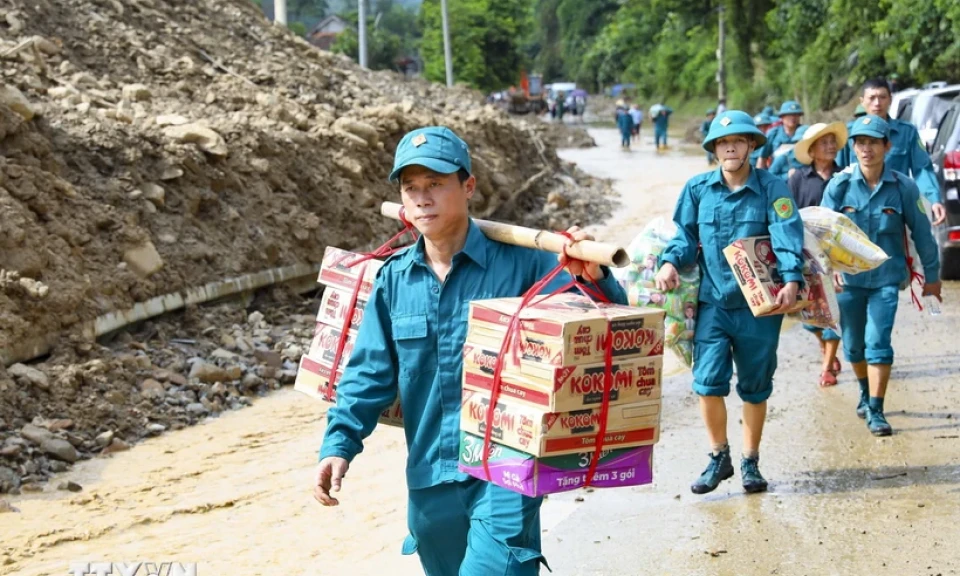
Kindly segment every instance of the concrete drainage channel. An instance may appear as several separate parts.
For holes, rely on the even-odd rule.
[[[299,294],[317,288],[316,279],[320,265],[297,264],[213,282],[201,286],[159,296],[137,304],[128,309],[111,311],[81,325],[83,336],[93,339],[118,330],[130,325],[193,305],[211,302],[238,295],[277,284],[290,284]],[[35,359],[48,353],[62,334],[57,333],[23,342],[8,349],[0,350],[0,359],[6,366]]]

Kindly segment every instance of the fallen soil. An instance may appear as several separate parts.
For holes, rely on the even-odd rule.
[[[610,183],[586,176],[556,156],[556,144],[589,139],[583,130],[549,126],[535,118],[513,118],[485,104],[480,93],[362,69],[346,58],[319,50],[282,28],[269,23],[249,0],[8,0],[0,11],[0,357],[15,357],[38,338],[62,333],[49,358],[38,364],[0,366],[0,493],[31,486],[78,459],[192,422],[206,415],[243,406],[249,398],[289,382],[314,310],[291,297],[287,308],[270,307],[264,320],[249,321],[246,313],[187,310],[184,320],[151,322],[106,345],[88,340],[79,327],[101,314],[205,283],[282,266],[319,263],[326,245],[361,250],[382,242],[398,225],[378,215],[381,201],[398,199],[396,189],[386,182],[397,141],[410,129],[433,124],[449,125],[470,144],[479,188],[472,205],[474,215],[551,228],[602,221],[614,206]]]

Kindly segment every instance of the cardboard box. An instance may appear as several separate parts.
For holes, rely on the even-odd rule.
[[[360,264],[352,265],[363,256],[334,247],[328,246],[325,250],[318,281],[326,286],[352,293],[358,282],[362,273],[362,281],[359,294],[362,298],[370,295],[375,277],[384,262],[377,260],[368,260]]]
[[[494,413],[492,438],[501,444],[538,457],[576,453],[592,449],[596,446],[601,412],[599,408],[564,412],[548,412],[523,404],[500,399]],[[657,443],[659,432],[660,399],[636,403],[610,406],[603,447],[610,449],[648,445]],[[461,430],[483,437],[485,430],[487,409],[490,399],[489,394],[483,392],[464,390],[461,414]]]
[[[353,293],[328,287],[324,290],[317,318],[317,322],[341,328],[344,324]],[[358,329],[362,321],[367,300],[358,297],[356,304],[352,311],[349,329],[354,332]]]
[[[321,361],[328,366],[332,366],[335,358],[336,350],[340,340],[341,332],[339,328],[325,324],[318,324],[308,354],[315,359]],[[355,333],[348,331],[346,341],[341,356],[339,364],[336,368],[340,371],[344,369],[354,348],[356,337]]]
[[[544,458],[537,458],[525,453],[491,442],[488,463],[490,474],[490,482],[513,491],[532,497],[573,490],[586,485],[588,469],[596,454],[592,451]],[[601,451],[600,460],[590,485],[599,488],[623,487],[650,484],[653,480],[653,445],[640,447]],[[459,470],[477,478],[487,480],[482,461],[483,439],[461,431],[461,442]]]
[[[338,371],[331,390],[331,378],[332,372],[329,366],[305,354],[301,359],[299,368],[293,389],[318,400],[334,403],[336,399],[336,384],[343,373]],[[399,396],[393,404],[382,412],[378,420],[382,424],[399,427],[403,427],[402,412]],[[330,398],[325,397],[330,389]]]
[[[776,260],[769,236],[739,239],[722,251],[733,271],[734,277],[741,289],[754,316],[768,316],[776,307],[776,296],[785,284],[777,271]],[[808,285],[799,291],[796,304],[782,313],[796,313],[810,305]]]
[[[521,314],[519,337],[519,352],[524,358],[558,366],[568,366],[604,362],[608,321],[613,331],[613,354],[614,358],[642,355],[662,355],[664,311],[657,309],[648,309],[612,304],[593,303],[585,297],[571,294],[562,294],[524,309]],[[520,297],[472,301],[470,305],[468,340],[499,350],[511,318],[520,304]]]
[[[600,406],[603,396],[605,367],[603,363],[561,367],[525,360],[516,365],[508,355],[501,373],[501,398],[511,401],[526,403],[545,411],[564,412]],[[662,356],[616,359],[610,368],[613,378],[609,401],[610,405],[632,403],[661,398]],[[493,376],[498,355],[498,351],[475,345],[468,340],[464,347],[463,389],[490,393],[493,383]]]

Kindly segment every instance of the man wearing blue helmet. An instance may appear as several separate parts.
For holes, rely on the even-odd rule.
[[[891,170],[910,176],[914,179],[923,197],[931,204],[932,220],[934,225],[942,224],[946,218],[946,211],[941,195],[939,182],[934,172],[930,158],[920,138],[916,127],[909,123],[889,116],[889,109],[892,103],[892,98],[888,82],[881,78],[866,80],[862,88],[861,105],[867,113],[878,116],[884,120],[889,128],[889,139],[891,146],[884,160]],[[838,155],[838,164],[842,167],[855,163],[858,159],[849,143]]]
[[[844,214],[862,229],[890,258],[875,270],[854,275],[842,274],[843,290],[838,297],[844,351],[860,383],[860,399],[856,411],[858,416],[865,418],[869,431],[876,436],[889,436],[893,430],[885,418],[884,403],[894,357],[891,336],[898,306],[899,285],[907,279],[905,235],[909,229],[924,268],[925,282],[922,294],[941,297],[939,252],[916,183],[906,175],[892,170],[885,158],[891,149],[890,128],[886,120],[876,115],[867,115],[855,120],[848,136],[859,162],[832,177],[824,193],[822,206]]]
[[[743,452],[740,471],[746,492],[764,492],[768,486],[758,468],[760,444],[776,363],[782,313],[795,304],[802,277],[803,226],[785,183],[764,170],[754,169],[749,162],[750,153],[767,140],[747,113],[728,110],[714,120],[702,147],[718,156],[719,169],[689,179],[678,201],[673,218],[679,231],[661,255],[661,267],[655,279],[658,289],[670,291],[679,285],[678,269],[698,262],[701,273],[700,300],[694,337],[694,392],[699,395],[701,412],[712,448],[709,466],[690,488],[696,494],[708,493],[734,474],[728,442],[725,397],[729,395],[733,364],[737,366],[737,392],[743,401]],[[740,238],[770,235],[778,271],[786,285],[778,294],[775,316],[754,317],[721,250]]]
[[[783,123],[767,133],[767,141],[761,149],[760,159],[757,163],[758,168],[766,168],[770,166],[775,152],[784,144],[789,144],[801,126],[803,111],[798,102],[790,100],[783,103],[778,115]]]
[[[761,113],[754,116],[754,122],[757,128],[765,135],[771,130],[774,122],[771,116],[762,111]],[[750,164],[754,166],[758,165],[758,161],[762,152],[762,145],[753,151],[750,156]],[[766,110],[771,107],[767,107],[763,110]]]
[[[774,159],[769,169],[772,174],[786,181],[797,170],[804,166],[796,158],[794,151],[795,145],[800,142],[808,127],[806,126],[799,126],[795,132],[789,143],[789,149],[778,151],[774,153]]]
[[[462,358],[470,300],[519,296],[556,266],[556,257],[541,251],[509,245],[487,239],[469,216],[469,203],[476,185],[467,144],[446,127],[430,127],[411,131],[399,142],[390,181],[398,185],[406,217],[421,234],[415,245],[389,258],[378,272],[351,355],[336,389],[337,405],[330,409],[314,485],[314,497],[327,507],[340,504],[332,494],[339,491],[350,462],[363,450],[363,440],[373,431],[380,413],[400,395],[407,446],[408,526],[410,535],[403,544],[403,554],[418,554],[426,576],[497,574],[518,576],[537,575],[542,562],[539,519],[541,498],[530,498],[458,472]],[[627,304],[626,295],[606,268],[570,261],[567,268],[574,275],[589,274],[612,301]],[[575,226],[568,231],[576,242],[590,237]],[[546,291],[553,291],[568,280],[559,277]]]

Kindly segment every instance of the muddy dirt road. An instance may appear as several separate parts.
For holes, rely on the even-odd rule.
[[[543,508],[544,550],[557,576],[706,574],[960,574],[960,378],[955,344],[960,326],[960,285],[948,285],[943,315],[933,320],[912,310],[904,298],[894,339],[898,356],[888,401],[889,418],[897,433],[888,439],[873,439],[853,413],[857,388],[846,364],[838,387],[822,390],[816,386],[816,343],[796,324],[784,329],[778,374],[762,451],[763,470],[772,485],[768,494],[745,497],[735,476],[712,494],[696,498],[687,487],[705,465],[705,441],[688,373],[668,355],[661,440],[656,453],[656,483],[649,487],[552,495]],[[323,426],[321,406],[288,389],[207,423],[148,441],[127,452],[85,462],[50,483],[44,493],[20,495],[7,500],[18,512],[0,513],[0,574],[35,575],[65,574],[71,561],[197,561],[199,575],[420,575],[416,559],[398,555],[405,528],[404,446],[400,430],[380,427],[346,477],[340,508],[323,509],[312,501],[308,487]],[[684,180],[704,168],[702,156],[676,151],[657,157],[647,141],[630,153],[620,152],[614,130],[592,131],[600,148],[562,152],[592,174],[616,178],[625,204],[608,226],[597,231],[603,238],[625,243],[654,215],[669,215]],[[57,484],[71,480],[84,487],[78,494],[56,490]],[[739,451],[736,411],[731,414],[731,445]],[[730,400],[731,411],[739,410],[739,400]]]

